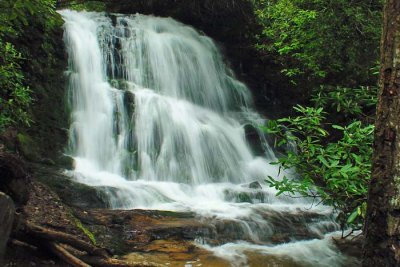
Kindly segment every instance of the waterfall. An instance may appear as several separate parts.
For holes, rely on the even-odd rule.
[[[203,218],[212,218],[217,221],[232,220],[241,227],[242,239],[216,248],[206,247],[228,257],[240,255],[238,251],[248,248],[289,254],[288,249],[264,246],[277,229],[266,217],[287,212],[295,213],[311,207],[319,219],[303,226],[310,232],[322,238],[308,243],[294,243],[303,255],[298,256],[308,267],[314,264],[309,258],[310,253],[321,260],[322,266],[340,266],[343,257],[333,249],[325,234],[339,229],[331,217],[331,210],[325,206],[312,207],[309,201],[282,196],[278,198],[274,189],[267,186],[263,182],[268,175],[279,178],[279,168],[268,163],[275,159],[271,148],[264,142],[265,154],[255,157],[246,138],[245,125],[252,125],[256,131],[263,120],[252,108],[252,100],[248,88],[236,79],[231,69],[227,67],[218,48],[212,40],[190,27],[171,19],[140,15],[106,15],[102,13],[65,11],[60,11],[65,21],[64,39],[69,57],[68,77],[71,118],[68,153],[75,158],[76,165],[72,175],[79,182],[109,190],[111,208],[136,208],[193,211]],[[254,187],[248,185],[255,181],[261,181]]]
[[[74,12],[64,11],[65,23],[65,41],[69,56],[69,78],[72,112],[70,142],[70,151],[78,160],[78,171],[81,164],[90,164],[94,169],[119,175],[129,180],[171,181],[197,185],[213,182],[223,182],[242,183],[264,178],[269,172],[267,159],[254,157],[245,138],[244,123],[250,124],[251,102],[251,97],[245,85],[237,80],[230,69],[226,67],[216,45],[211,39],[182,24],[170,19],[139,15],[131,16],[115,16],[113,20],[101,14],[91,13],[80,15]]]

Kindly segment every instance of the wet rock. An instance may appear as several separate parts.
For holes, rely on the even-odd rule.
[[[304,212],[303,216],[291,211],[283,212],[268,210],[257,212],[257,220],[233,220],[208,217],[197,217],[194,213],[157,211],[153,210],[110,210],[99,209],[95,210],[75,210],[74,214],[95,236],[99,245],[109,248],[114,253],[121,255],[134,251],[148,253],[166,253],[167,248],[162,246],[173,240],[184,243],[195,241],[213,246],[241,240],[252,243],[268,245],[285,243],[294,240],[306,240],[323,237],[316,232],[312,232],[314,222],[321,222],[324,218],[318,214]],[[176,252],[186,254],[195,249],[189,246],[179,247],[187,252]],[[253,240],[254,235],[258,236],[257,241]],[[327,228],[326,231],[333,230]],[[248,232],[250,227],[252,231]]]
[[[13,202],[10,197],[5,194],[1,192],[0,193],[0,266],[2,263],[2,261],[5,254],[5,251],[9,236],[10,235],[14,219],[15,207]]]
[[[261,206],[258,210],[254,209],[254,218],[242,218],[239,220],[215,218],[200,218],[201,222],[208,225],[213,226],[213,232],[204,238],[207,243],[211,245],[220,245],[225,243],[234,242],[241,240],[253,243],[268,245],[286,243],[295,240],[306,240],[323,238],[323,234],[337,230],[338,225],[334,223],[328,218],[321,214],[304,211],[298,213],[295,211],[278,211]],[[258,236],[255,241],[254,236]]]
[[[115,88],[122,90],[126,90],[129,89],[129,82],[125,80],[121,79],[113,79],[109,81],[110,85]],[[118,48],[121,49],[121,47]]]
[[[5,153],[0,152],[0,191],[2,191],[11,197],[14,201],[17,206],[23,205],[28,201],[29,195],[29,176],[26,170],[24,162],[18,157],[16,155]]]
[[[289,257],[280,255],[272,255],[255,251],[246,251],[245,254],[247,257],[247,265],[250,266],[256,266],[273,267],[277,266],[282,267],[303,267],[305,266],[299,263]],[[345,266],[349,266],[351,265],[347,265]]]
[[[134,113],[135,107],[135,96],[132,92],[128,91],[125,91],[124,96],[124,105],[127,109],[128,114],[131,115]]]
[[[225,193],[225,199],[226,201],[230,201],[238,203],[264,203],[268,198],[266,195],[266,193],[260,190],[248,191],[250,190],[239,191],[225,190],[224,195]]]
[[[254,189],[262,189],[262,188],[261,184],[257,181],[255,181],[249,184],[249,188]]]
[[[34,165],[33,170],[34,176],[41,182],[51,188],[61,199],[65,204],[75,207],[82,208],[110,208],[109,198],[106,192],[102,188],[97,189],[84,184],[80,183],[76,181],[70,177],[62,173],[62,171],[57,169],[41,165]]]
[[[71,156],[65,155],[60,155],[62,156],[58,157],[55,163],[56,164],[61,168],[63,168],[67,170],[71,170],[73,169],[75,165],[75,161]]]
[[[51,159],[47,158],[44,158],[40,160],[40,163],[44,163],[42,164],[53,166],[57,164]]]
[[[237,196],[237,202],[241,202],[242,204],[242,202],[253,203],[252,200],[252,199],[249,194],[244,192],[240,192]]]
[[[96,237],[97,242],[103,246],[109,248],[113,253],[122,254],[132,252],[132,247],[136,251],[145,251],[148,244],[156,240],[168,240],[193,241],[199,236],[211,236],[213,231],[212,226],[198,221],[191,213],[157,211],[135,210],[107,210],[100,209],[96,210],[90,210],[84,211],[76,209],[74,214]]]
[[[265,144],[262,143],[258,129],[253,125],[252,125],[249,124],[244,127],[246,138],[247,139],[252,150],[255,154],[256,155],[261,156],[265,154],[265,152],[263,148]]]

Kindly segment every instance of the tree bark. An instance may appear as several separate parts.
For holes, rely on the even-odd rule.
[[[367,215],[365,227],[365,237],[363,267],[400,266],[400,0],[385,0],[381,49],[380,89],[378,97],[377,116],[375,126],[374,152],[372,166],[372,174],[369,191]]]

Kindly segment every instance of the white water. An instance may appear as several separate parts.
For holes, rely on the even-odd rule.
[[[251,97],[245,85],[237,80],[230,69],[225,66],[221,55],[212,40],[190,28],[171,19],[140,15],[128,16],[116,15],[112,18],[100,13],[66,11],[60,11],[65,20],[65,42],[69,57],[69,88],[72,113],[71,118],[69,153],[75,158],[76,166],[71,175],[80,182],[93,186],[107,188],[112,208],[138,208],[196,212],[201,217],[218,223],[228,219],[240,226],[242,237],[219,247],[207,247],[216,252],[243,258],[242,251],[257,246],[257,250],[276,255],[288,254],[290,250],[270,245],[268,239],[279,229],[267,218],[281,216],[285,221],[285,214],[293,214],[302,219],[302,211],[309,210],[312,205],[307,201],[285,197],[276,198],[274,190],[263,185],[263,181],[268,175],[279,177],[278,168],[269,164],[274,158],[273,151],[266,145],[265,157],[255,157],[246,141],[244,126],[257,124],[263,121],[257,113],[251,111]],[[331,220],[331,212],[327,207],[319,206],[311,209],[319,218],[302,226],[312,234],[322,237],[330,231],[337,230],[337,225]],[[304,246],[293,237],[291,243],[298,251],[296,258],[301,263],[312,254],[315,261],[326,261],[326,251],[331,250],[329,241],[318,241],[322,246]],[[332,251],[329,266],[340,266],[343,260],[338,252]],[[251,189],[248,184],[254,181],[261,181],[262,188]],[[314,264],[308,261],[306,266],[327,266]],[[246,259],[240,261],[239,266],[246,266]],[[291,229],[290,220],[286,228]]]

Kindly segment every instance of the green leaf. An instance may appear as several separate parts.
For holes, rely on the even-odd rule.
[[[332,125],[332,128],[340,130],[344,130],[345,129],[341,126],[337,125]]]
[[[353,211],[347,219],[347,223],[350,224],[352,224],[359,215],[358,212],[357,208],[355,211]]]
[[[323,163],[326,167],[330,167],[330,165],[329,164],[323,156],[320,155],[316,158],[320,159],[318,160]]]

